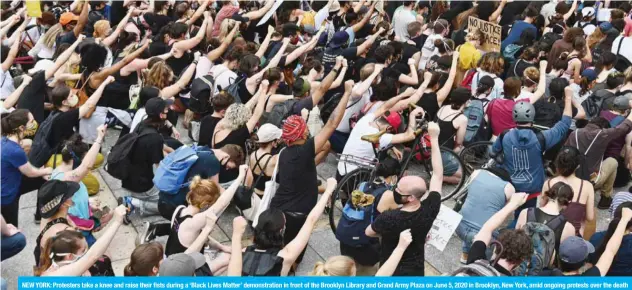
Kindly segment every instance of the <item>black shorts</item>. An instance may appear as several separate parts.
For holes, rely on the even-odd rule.
[[[342,255],[347,256],[353,258],[355,262],[363,266],[373,266],[380,261],[380,244],[376,243],[370,244],[365,246],[357,247],[348,246],[340,242],[340,251]]]

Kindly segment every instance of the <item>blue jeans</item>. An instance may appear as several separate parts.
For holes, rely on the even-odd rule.
[[[26,246],[26,238],[22,233],[18,233],[10,237],[6,236],[2,236],[0,244],[1,244],[1,261],[5,260],[14,256],[21,252]]]
[[[462,241],[462,253],[469,253],[472,244],[476,235],[480,230],[480,228],[476,228],[462,221],[461,221],[459,225],[456,230],[456,234]],[[499,233],[496,229],[492,234],[493,239],[496,239]],[[488,247],[487,255],[489,259],[491,256],[491,247]]]

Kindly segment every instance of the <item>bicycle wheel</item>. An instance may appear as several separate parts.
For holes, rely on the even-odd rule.
[[[342,213],[344,206],[344,204],[351,195],[352,191],[357,189],[362,182],[366,182],[370,180],[372,174],[372,170],[365,168],[357,168],[357,169],[345,175],[338,184],[331,198],[329,208],[329,222],[331,228],[335,235],[337,225]]]
[[[459,156],[463,162],[467,171],[467,174],[471,174],[475,170],[479,169],[488,162],[491,158],[490,153],[493,142],[487,141],[482,141],[478,142],[475,142],[467,146],[460,152]]]
[[[466,176],[465,166],[463,162],[455,152],[442,146],[440,149],[442,157],[444,173],[444,182],[440,193],[442,202],[452,197],[461,189],[465,182]],[[424,178],[424,175],[428,183],[432,175],[432,167],[431,158],[423,159],[423,164],[422,169],[426,170],[426,172],[417,175]]]

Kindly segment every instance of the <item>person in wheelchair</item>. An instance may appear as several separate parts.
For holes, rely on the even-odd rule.
[[[398,102],[413,95],[416,90],[413,88],[409,88],[404,92],[394,97],[384,103],[372,113],[368,113],[360,119],[351,132],[350,136],[343,150],[343,155],[351,155],[358,158],[371,160],[377,157],[375,147],[380,151],[392,145],[405,143],[414,140],[416,127],[416,119],[424,113],[423,109],[417,108],[410,113],[408,127],[405,131],[403,128],[403,118],[399,113],[390,111]],[[338,164],[336,179],[340,181],[342,177],[356,169],[358,166],[353,164],[349,164],[342,160]],[[381,85],[391,87],[393,96],[396,92],[396,85],[389,86],[385,83],[395,83],[397,80],[388,77],[382,80]],[[393,153],[398,159],[402,159],[402,153],[395,148],[392,148]],[[369,143],[363,140],[369,140]]]
[[[571,101],[573,94],[573,89],[569,86],[565,88],[565,104],[563,118],[550,129],[539,132],[533,127],[536,110],[530,102],[524,101],[516,103],[512,111],[513,121],[517,124],[516,128],[502,132],[492,146],[492,153],[500,167],[510,172],[512,182],[517,192],[525,192],[529,194],[529,199],[514,212],[515,220],[522,209],[536,206],[537,198],[540,194],[545,178],[545,171],[542,165],[542,158],[543,152],[561,141],[565,138],[571,123]]]

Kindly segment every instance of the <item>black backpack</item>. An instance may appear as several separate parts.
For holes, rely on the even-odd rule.
[[[31,150],[28,157],[29,161],[33,166],[38,168],[44,166],[55,152],[57,148],[53,148],[49,143],[49,141],[52,131],[52,125],[54,120],[60,113],[57,111],[52,111],[49,115],[39,127],[33,140]]]
[[[546,127],[551,128],[560,120],[561,116],[561,112],[558,105],[555,103],[551,103],[546,100],[540,100],[534,104],[536,110],[536,114],[534,120],[534,124]]]
[[[626,58],[622,55],[620,53],[621,47],[623,42],[626,38],[622,36],[620,36],[621,38],[620,42],[619,42],[616,55],[617,57],[614,68],[618,71],[621,72],[625,72],[625,71],[628,67],[632,66],[632,63]]]
[[[239,94],[239,86],[241,82],[245,82],[247,79],[247,77],[238,77],[236,81],[231,84],[226,88],[221,88],[221,90],[226,92],[234,98],[235,102],[239,104],[242,103],[242,99],[240,95]]]
[[[120,180],[128,178],[132,173],[133,167],[132,169],[131,155],[138,139],[149,134],[159,134],[155,128],[142,126],[142,125],[133,132],[131,132],[118,139],[108,155],[107,160],[107,164],[105,165],[105,169],[111,176]]]
[[[262,115],[262,121],[259,123],[264,124],[269,123],[281,128],[285,119],[292,115],[292,110],[294,106],[298,101],[297,99],[292,99],[279,103],[275,104],[270,112],[267,112]],[[269,100],[269,96],[265,103],[266,107]]]
[[[243,254],[242,263],[242,276],[280,276],[283,265],[283,258],[279,257],[278,254],[279,250],[277,249],[257,250],[254,245],[246,248]]]
[[[195,79],[192,83],[190,93],[189,105],[189,109],[195,113],[203,115],[208,113],[212,111],[212,106],[210,102],[211,97],[214,96],[215,80],[212,75],[206,75]]]
[[[545,51],[549,51],[551,50],[553,45],[557,40],[562,39],[562,36],[556,33],[552,32],[548,32],[543,35],[540,41],[543,45],[542,44],[541,48],[547,50]]]
[[[593,118],[598,116],[603,109],[604,111],[604,105],[606,100],[608,100],[612,98],[616,98],[616,94],[605,98],[598,96],[595,91],[585,100],[581,104],[585,111],[587,120],[591,120]]]

